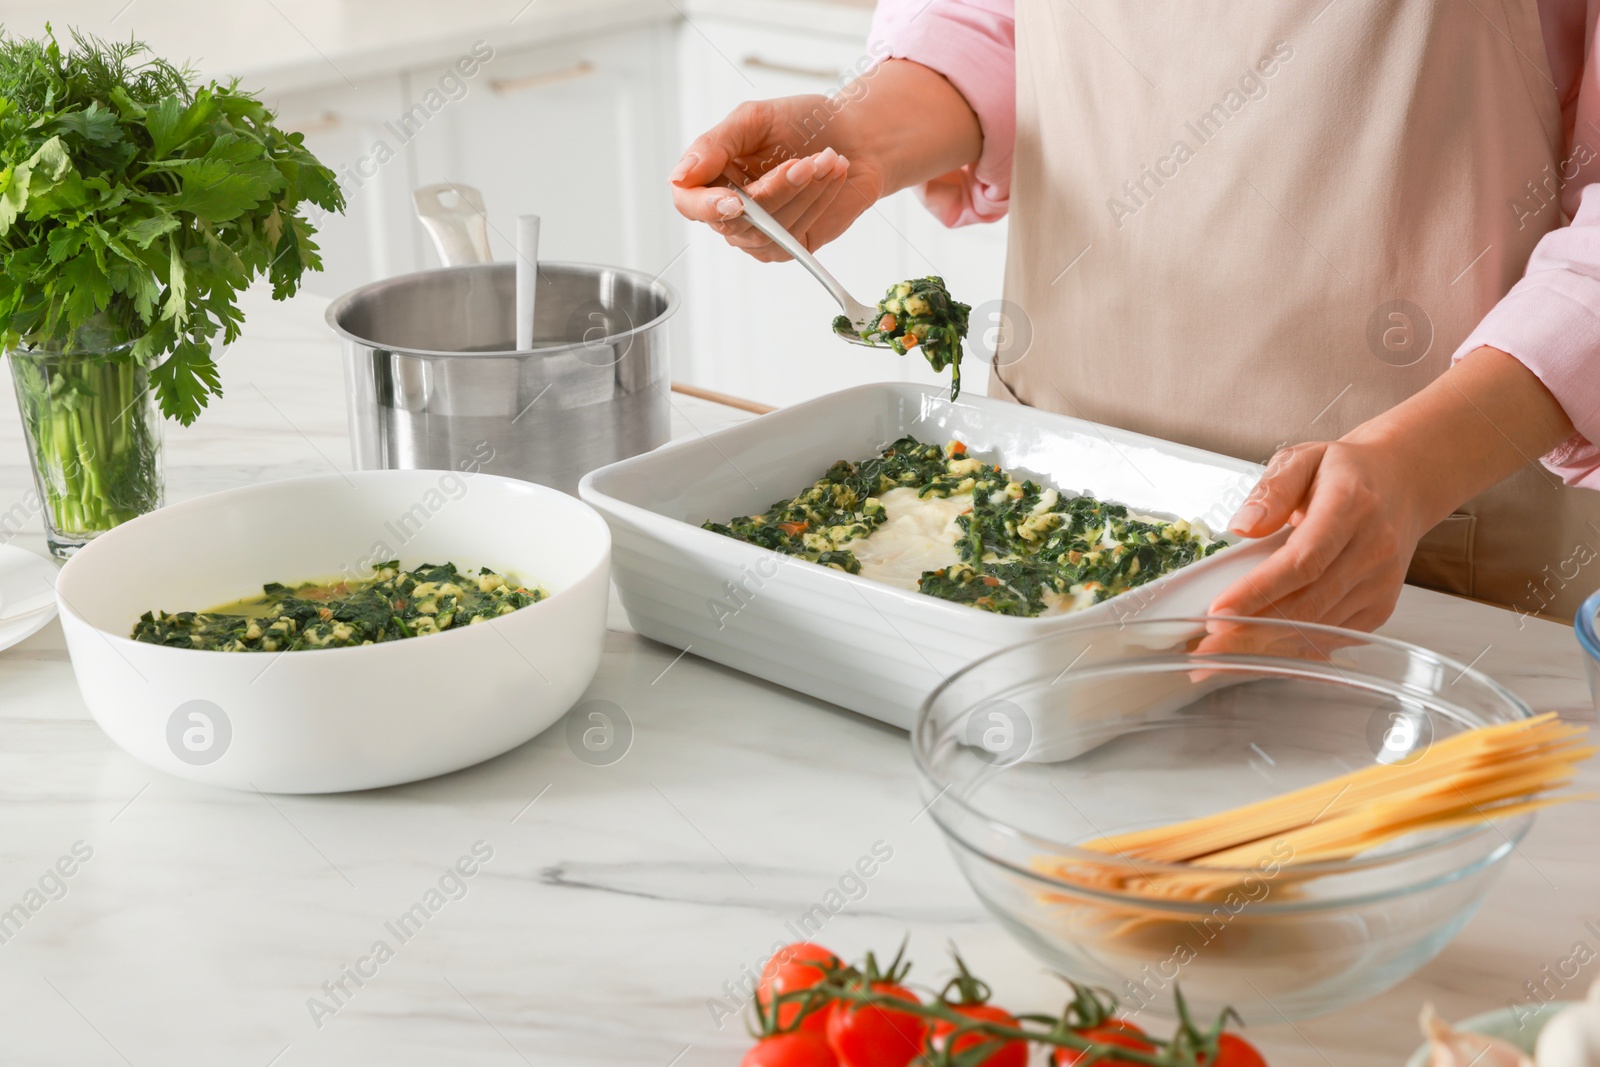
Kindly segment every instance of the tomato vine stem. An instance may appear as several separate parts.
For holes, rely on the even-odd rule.
[[[1147,1035],[1141,1038],[1154,1048],[1146,1051],[1094,1040],[1079,1033],[1101,1025],[1115,1014],[1116,998],[1107,991],[1066,981],[1074,996],[1059,1016],[1030,1014],[1018,1016],[1018,1026],[978,1019],[956,1012],[946,997],[953,985],[963,997],[986,986],[960,963],[960,974],[931,1002],[914,1002],[872,988],[872,977],[855,966],[814,964],[825,973],[822,982],[808,988],[777,994],[761,1013],[762,1033],[780,1032],[775,1026],[780,1006],[794,1003],[800,1007],[792,1022],[781,1031],[797,1030],[803,1017],[837,1002],[915,1016],[955,1027],[941,1036],[941,1048],[925,1048],[922,1062],[931,1067],[962,1067],[964,1056],[951,1053],[960,1038],[971,1034],[989,1038],[995,1046],[1013,1041],[1070,1049],[1081,1054],[1080,1067],[1111,1062],[1149,1067],[1202,1067],[1218,1058],[1218,1040],[1230,1020],[1239,1020],[1232,1008],[1225,1009],[1208,1029],[1201,1030],[1195,1023],[1180,990],[1175,989],[1175,1005],[1180,1024],[1173,1037],[1165,1040]],[[901,957],[897,955],[889,973],[898,972]],[[869,962],[870,970],[881,979],[874,961]]]

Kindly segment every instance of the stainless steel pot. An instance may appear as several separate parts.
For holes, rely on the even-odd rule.
[[[670,438],[668,323],[679,302],[669,285],[634,270],[574,263],[539,263],[533,349],[514,350],[515,263],[455,265],[381,281],[342,296],[328,309],[327,322],[344,338],[347,400],[354,462],[357,468],[481,470],[547,484],[574,494],[579,478],[594,468],[653,449]]]

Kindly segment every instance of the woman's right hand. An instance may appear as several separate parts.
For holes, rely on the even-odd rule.
[[[738,183],[812,252],[841,234],[885,193],[884,169],[863,152],[851,152],[839,110],[818,94],[744,103],[689,146],[672,174],[674,205],[689,220],[707,223],[733,246],[766,263],[791,258],[743,218],[741,201],[724,186],[712,184],[724,179]]]

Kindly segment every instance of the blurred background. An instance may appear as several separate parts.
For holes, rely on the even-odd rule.
[[[867,67],[872,0],[155,0],[0,0],[0,22],[12,33],[79,30],[109,38],[138,37],[167,59],[190,62],[205,78],[236,78],[263,96],[339,177],[350,207],[345,215],[320,221],[325,272],[309,276],[304,301],[330,299],[370,281],[437,265],[436,255],[412,212],[411,189],[446,180],[478,187],[484,194],[496,259],[511,259],[516,215],[542,215],[541,258],[622,265],[662,276],[685,297],[672,340],[674,380],[777,406],[863,382],[893,380],[945,383],[921,360],[838,344],[825,329],[837,309],[797,264],[756,264],[673,212],[666,177],[686,143],[744,100],[803,93],[839,94]],[[1005,225],[944,230],[907,191],[881,203],[819,257],[858,298],[872,304],[888,285],[907,277],[942,273],[954,293],[978,309],[1001,295]],[[985,319],[975,312],[963,388],[979,394],[987,387]]]

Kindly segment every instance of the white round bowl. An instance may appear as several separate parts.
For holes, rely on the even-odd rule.
[[[520,746],[559,719],[585,691],[599,664],[608,602],[610,541],[606,524],[590,507],[550,487],[479,473],[379,470],[278,481],[224,492],[158,510],[98,536],[66,564],[56,585],[60,615],[77,681],[94,718],[118,745],[147,764],[188,779],[238,789],[290,793],[346,791],[397,784],[457,770]],[[370,646],[276,653],[200,651],[135,642],[128,635],[145,610],[198,610],[258,593],[262,584],[368,573],[371,563],[393,558],[407,568],[427,562],[491,569],[546,586],[551,598],[479,625]]]

